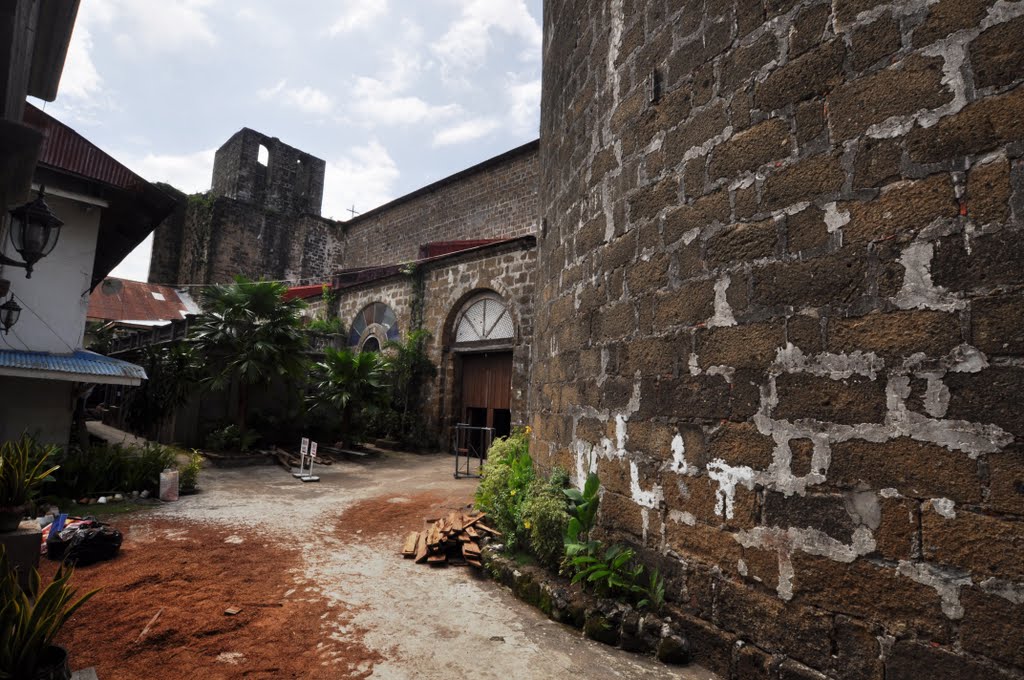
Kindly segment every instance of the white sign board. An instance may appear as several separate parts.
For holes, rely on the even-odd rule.
[[[313,441],[311,444],[310,450],[310,454],[312,458],[315,458],[317,454],[317,442]]]
[[[301,440],[301,446],[300,451],[302,456],[304,456],[308,453],[309,449],[310,440],[304,436]],[[314,452],[315,450],[315,443],[314,445]]]

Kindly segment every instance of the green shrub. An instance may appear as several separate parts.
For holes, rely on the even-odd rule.
[[[0,508],[11,509],[20,508],[32,500],[43,483],[52,480],[51,474],[58,470],[59,465],[48,465],[57,450],[55,446],[45,447],[38,444],[29,435],[23,435],[20,439],[4,442],[0,447]]]
[[[489,518],[503,534],[506,545],[512,550],[527,546],[529,533],[523,525],[523,508],[530,498],[534,474],[532,460],[529,454],[529,439],[525,430],[518,429],[507,437],[496,439],[488,451],[487,459],[482,469],[482,479],[476,494],[476,507],[487,513]]]
[[[193,449],[186,464],[179,467],[179,485],[180,489],[189,491],[195,489],[197,485],[199,475],[202,468],[203,459],[201,455],[197,450]]]
[[[243,435],[237,425],[229,424],[223,427],[216,429],[206,435],[206,447],[214,451],[229,451],[246,452],[261,438],[256,430],[247,430]]]
[[[176,466],[174,450],[154,443],[148,443],[139,448],[105,444],[91,446],[85,451],[74,448],[60,454],[56,460],[62,466],[54,482],[46,487],[47,494],[54,497],[76,499],[82,497],[117,492],[144,491],[156,492],[159,488],[159,476],[162,471]]]
[[[547,481],[537,480],[530,486],[527,495],[522,504],[521,514],[523,527],[528,532],[530,549],[542,563],[551,568],[557,568],[564,555],[563,537],[570,518],[567,509],[566,499],[562,492],[564,485],[561,476],[553,474]]]

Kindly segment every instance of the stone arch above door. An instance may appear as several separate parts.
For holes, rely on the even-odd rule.
[[[514,344],[516,336],[516,324],[509,306],[502,297],[492,291],[485,291],[473,296],[464,303],[456,316],[452,334],[452,344],[456,347],[510,347]]]

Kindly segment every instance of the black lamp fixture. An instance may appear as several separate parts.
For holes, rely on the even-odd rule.
[[[44,200],[44,187],[40,187],[36,198],[23,206],[10,210],[10,240],[15,250],[21,255],[23,263],[0,254],[0,264],[26,268],[26,278],[30,278],[35,263],[52,252],[58,240],[63,222],[54,215]]]
[[[0,305],[0,329],[6,336],[11,328],[15,325],[19,319],[22,308],[16,303],[13,295],[2,305]]]

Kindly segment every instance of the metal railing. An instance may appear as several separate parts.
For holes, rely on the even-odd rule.
[[[480,477],[480,472],[488,451],[494,438],[495,428],[485,427],[476,427],[461,423],[455,426],[454,448],[455,462],[454,478]]]

